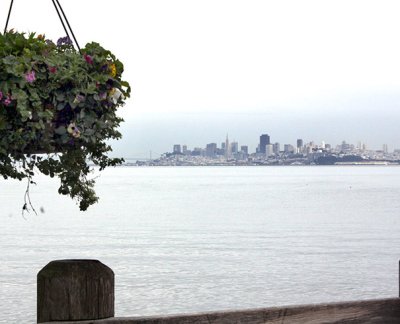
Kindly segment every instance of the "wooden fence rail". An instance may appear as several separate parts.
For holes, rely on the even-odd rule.
[[[228,324],[232,323],[251,324],[268,323],[272,324],[295,323],[308,323],[312,324],[327,323],[352,323],[383,324],[400,323],[400,298],[392,298],[334,303],[276,307],[245,310],[162,316],[152,317],[130,317],[120,318],[114,317],[114,274],[112,270],[97,260],[60,260],[51,262],[38,273],[37,317],[38,323],[58,324],[65,324],[69,323],[80,324],[185,324],[193,323],[200,324]]]

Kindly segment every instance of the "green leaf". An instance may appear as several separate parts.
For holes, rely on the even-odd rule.
[[[63,135],[67,133],[66,127],[64,126],[61,126],[57,127],[54,131],[55,133],[59,135]]]

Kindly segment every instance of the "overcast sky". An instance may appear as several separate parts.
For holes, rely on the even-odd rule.
[[[155,155],[171,150],[174,143],[186,144],[191,148],[212,142],[221,143],[227,134],[241,145],[248,144],[251,152],[255,150],[260,134],[269,133],[273,142],[294,144],[297,138],[309,141],[337,144],[343,140],[354,143],[362,141],[372,148],[380,149],[385,142],[389,145],[389,151],[400,147],[399,128],[400,112],[400,1],[336,0],[292,0],[259,1],[253,0],[140,0],[60,0],[81,46],[95,40],[114,52],[125,64],[126,72],[124,76],[131,83],[133,90],[132,97],[120,111],[126,121],[122,129],[124,139],[114,144],[115,153],[128,157],[148,156],[151,149]],[[50,0],[16,0],[9,26],[20,31],[35,31],[55,40],[65,35]],[[0,1],[1,22],[5,22],[9,1]]]

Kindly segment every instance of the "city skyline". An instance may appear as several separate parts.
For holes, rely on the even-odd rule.
[[[182,149],[185,145],[187,149],[191,150],[195,148],[199,148],[206,149],[208,144],[216,144],[216,148],[223,148],[223,145],[226,140],[226,136],[228,136],[230,142],[236,142],[240,150],[240,146],[246,146],[249,153],[253,153],[257,152],[257,147],[260,143],[261,132],[258,136],[253,137],[249,142],[243,141],[237,136],[232,136],[226,131],[224,140],[220,138],[217,140],[204,141],[198,140],[195,143],[172,141],[168,144],[164,144],[162,150],[153,148],[149,146],[149,149],[139,154],[123,154],[124,157],[129,158],[149,158],[150,153],[153,158],[160,156],[165,153],[174,151],[173,148],[174,145],[180,145]],[[340,145],[344,142],[348,144],[352,145],[356,148],[361,148],[364,146],[365,150],[379,151],[383,150],[384,145],[389,153],[399,149],[400,149],[400,145],[397,146],[382,142],[375,145],[370,145],[367,141],[358,140],[354,141],[348,140],[343,136],[340,140],[332,142],[324,140],[314,140],[303,137],[292,138],[290,141],[282,141],[276,136],[267,132],[262,133],[269,136],[270,144],[279,143],[282,151],[284,149],[284,145],[290,145],[294,147],[298,147],[298,140],[301,140],[304,145],[312,143],[317,147],[320,147],[324,144],[329,144],[333,147]],[[114,145],[118,143],[116,141]]]
[[[264,133],[259,135],[259,142],[255,152],[249,151],[248,145],[239,144],[236,140],[230,141],[228,133],[225,140],[218,144],[214,142],[199,146],[193,148],[185,144],[174,144],[171,151],[163,153],[160,157],[145,159],[138,159],[130,158],[126,160],[127,165],[148,166],[233,166],[237,165],[244,166],[256,166],[321,165],[400,165],[400,148],[390,152],[387,144],[383,144],[381,150],[372,150],[367,148],[366,144],[360,141],[355,145],[344,140],[338,145],[323,142],[319,143],[303,141],[303,138],[298,138],[295,145],[277,142],[272,141],[270,134]]]
[[[298,153],[300,148],[311,147],[315,149],[338,149],[338,147],[347,147],[354,149],[365,151],[375,151],[387,153],[398,151],[400,151],[400,148],[394,148],[390,150],[388,144],[384,143],[382,144],[381,148],[370,148],[366,143],[359,141],[356,143],[350,143],[344,139],[339,143],[326,143],[323,139],[320,143],[313,141],[305,141],[301,138],[297,138],[294,142],[296,144],[290,143],[284,143],[277,141],[271,141],[271,136],[266,133],[260,135],[259,143],[254,151],[249,150],[249,146],[245,143],[241,143],[235,139],[230,142],[228,133],[224,142],[211,142],[201,146],[191,146],[187,144],[183,144],[177,143],[172,145],[172,150],[163,153],[170,153],[185,154],[185,151],[189,152],[193,150],[204,150],[204,151],[220,149],[224,150],[230,154],[237,153],[241,151],[247,154],[259,153],[268,155],[269,153],[286,152],[293,151],[294,153]],[[224,152],[225,156],[228,154]]]

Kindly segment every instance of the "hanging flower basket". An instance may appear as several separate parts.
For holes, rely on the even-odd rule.
[[[10,31],[0,34],[0,173],[4,178],[27,179],[30,183],[35,172],[39,171],[51,177],[57,176],[61,179],[60,194],[69,195],[79,201],[80,209],[85,210],[97,200],[93,187],[95,182],[87,178],[91,170],[88,163],[98,165],[101,169],[122,163],[122,159],[109,158],[107,154],[112,148],[105,142],[110,139],[118,139],[122,136],[117,129],[122,121],[116,114],[117,108],[122,105],[131,92],[128,82],[122,80],[123,65],[113,54],[96,43],[90,43],[79,51],[75,50],[69,37],[60,38],[56,44],[40,35],[19,33]]]

